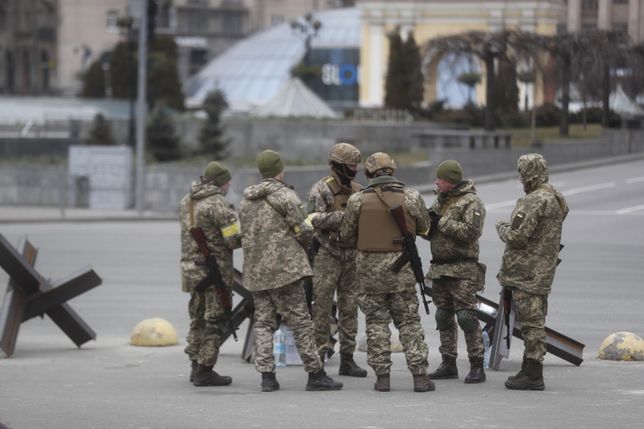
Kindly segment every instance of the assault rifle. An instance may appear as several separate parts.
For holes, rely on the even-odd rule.
[[[506,341],[506,346],[509,351],[510,345],[512,334],[512,327],[510,321],[511,308],[512,300],[512,292],[510,288],[504,287],[503,290],[503,304],[504,318],[504,322],[506,329],[506,335],[504,338]]]
[[[206,237],[201,227],[192,227],[189,232],[197,244],[200,252],[204,258],[204,263],[208,270],[208,274],[201,280],[197,284],[194,288],[195,291],[202,292],[209,286],[214,285],[216,295],[224,309],[230,330],[235,341],[239,341],[235,329],[231,322],[232,312],[232,305],[229,288],[225,284],[215,257],[210,252],[206,243]]]
[[[312,277],[307,277],[303,283],[306,299],[307,306],[310,314],[312,314],[313,288],[313,282]],[[310,265],[313,267],[315,257],[316,257],[320,247],[320,242],[314,235],[312,242],[310,246],[307,250],[307,254]]]
[[[425,294],[427,288],[425,284],[421,260],[419,256],[415,241],[415,235],[408,230],[402,204],[389,209],[390,213],[394,219],[402,235],[402,242],[404,246],[405,252],[402,258],[395,262],[393,269],[395,272],[400,270],[408,260],[411,265],[416,282],[420,285],[420,291],[424,307],[427,315],[430,314],[429,306]]]

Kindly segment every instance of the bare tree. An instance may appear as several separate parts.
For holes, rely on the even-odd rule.
[[[473,31],[470,32],[433,39],[428,43],[426,53],[431,56],[441,58],[449,54],[453,54],[457,57],[469,56],[476,56],[484,63],[486,75],[486,99],[484,129],[488,131],[493,131],[495,127],[494,113],[495,109],[493,92],[495,79],[495,60],[502,57],[505,58],[507,54],[508,38],[509,32],[505,31],[496,33],[489,33]]]

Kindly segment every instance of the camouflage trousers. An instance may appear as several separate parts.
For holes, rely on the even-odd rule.
[[[513,289],[512,294],[518,320],[521,326],[521,332],[523,337],[524,347],[524,358],[531,359],[542,363],[546,353],[546,344],[545,321],[547,313],[547,295],[538,295],[515,289]]]
[[[414,288],[399,293],[373,294],[367,293],[364,297],[364,308],[366,319],[367,345],[367,361],[377,375],[388,374],[392,365],[389,322],[393,319],[394,326],[399,330],[399,336],[405,355],[408,368],[413,375],[426,375],[428,365],[428,348],[418,312],[418,301]]]
[[[457,354],[458,333],[457,312],[461,310],[471,310],[469,316],[474,318],[476,329],[464,333],[468,356],[469,360],[482,359],[484,352],[482,334],[476,314],[477,291],[481,290],[480,284],[474,281],[443,276],[432,281],[432,294],[434,303],[437,308],[436,316],[440,339],[439,352],[443,355],[456,358]],[[447,329],[440,329],[442,324]],[[444,319],[439,321],[439,317]]]
[[[214,366],[216,363],[221,343],[221,339],[226,329],[227,321],[223,307],[217,298],[214,288],[211,287],[202,292],[192,292],[188,306],[190,318],[190,328],[186,339],[187,345],[184,351],[192,361],[196,361],[200,364],[207,366]]]
[[[288,285],[275,289],[253,292],[255,308],[255,324],[254,328],[255,336],[255,365],[258,372],[275,372],[275,365],[273,351],[273,335],[278,326],[277,319],[278,313],[281,317],[281,321],[293,330],[295,343],[306,372],[316,372],[322,369],[322,363],[315,346],[313,326],[306,303],[302,279]]]
[[[356,281],[356,267],[355,260],[344,262],[335,257],[322,246],[314,262],[314,276],[313,283],[315,299],[314,313],[313,318],[318,351],[322,352],[326,350],[331,331],[329,320],[331,315],[334,295],[337,292],[338,322],[338,329],[341,354],[353,354],[356,346],[355,338],[357,333],[358,322],[357,318],[360,295]]]

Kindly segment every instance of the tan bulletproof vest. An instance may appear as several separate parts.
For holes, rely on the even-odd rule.
[[[354,181],[351,182],[351,189],[350,193],[347,193],[347,189],[341,186],[333,176],[329,176],[324,179],[324,181],[327,185],[334,196],[333,204],[331,206],[330,211],[345,211],[349,197],[353,194],[361,190],[360,184]],[[333,231],[328,234],[329,241],[337,245],[342,245],[339,241],[339,235],[337,231]]]
[[[358,239],[357,248],[364,251],[381,252],[401,252],[404,244],[393,242],[403,236],[388,208],[404,205],[404,190],[400,188],[388,187],[383,187],[381,195],[377,194],[375,189],[371,188],[364,190],[361,199],[361,206],[358,224]],[[408,230],[415,235],[415,221],[406,214],[405,215]]]
[[[351,189],[350,193],[346,193],[346,188],[342,187],[333,176],[329,176],[324,179],[324,181],[334,195],[334,200],[332,205],[330,211],[338,211],[336,210],[344,211],[346,208],[347,202],[351,194],[355,193],[361,190],[360,186],[357,182],[353,181],[351,183]]]

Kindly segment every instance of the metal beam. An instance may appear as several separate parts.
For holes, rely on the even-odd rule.
[[[0,309],[0,349],[4,357],[9,357],[13,355],[19,330],[28,297],[25,293],[16,283],[14,279],[10,277],[2,307]],[[26,240],[23,247],[22,256],[27,263],[31,265],[35,264],[38,251]],[[4,243],[0,243],[0,252],[5,248]],[[0,234],[0,239],[5,239]],[[9,248],[14,248],[9,245]]]
[[[4,237],[0,234],[0,266],[10,275],[10,284],[0,314],[0,343],[3,353],[7,356],[11,356],[14,350],[19,328],[21,322],[37,315],[46,313],[63,332],[79,347],[86,342],[96,338],[96,334],[68,304],[63,301],[101,284],[101,280],[91,268],[82,273],[69,276],[55,285],[60,287],[52,289],[52,285],[41,276],[32,266],[35,262],[37,251],[29,241],[25,241],[22,257]]]
[[[29,295],[37,292],[42,281],[41,277],[33,267],[26,262],[24,257],[20,255],[7,239],[0,234],[0,265],[14,282],[14,286],[20,289],[24,294]],[[25,255],[30,252],[26,251],[29,245],[37,254],[37,250],[26,240],[23,252]],[[35,263],[35,254],[33,258]]]
[[[102,280],[98,276],[92,269],[88,268],[73,274],[51,286],[51,289],[36,294],[30,297],[24,313],[23,320],[24,321],[43,314],[53,307],[60,305],[73,298],[101,284]]]
[[[547,351],[552,354],[578,366],[583,362],[583,350],[586,345],[545,326]],[[496,303],[484,297],[477,295],[477,299],[481,307],[486,306],[491,307],[492,311],[477,310],[477,315],[480,320],[491,326],[495,326],[498,322],[503,323],[503,310],[499,311],[500,306]],[[498,369],[498,364],[502,356],[502,350],[498,346],[496,350],[498,352],[496,356],[490,356],[490,365],[493,369]],[[504,327],[500,330],[494,328],[491,345],[499,342],[504,334]],[[511,319],[513,328],[512,332],[513,336],[523,340],[520,328],[517,322]],[[427,288],[431,294],[431,286],[427,285]],[[496,364],[496,368],[491,365],[494,361]]]

